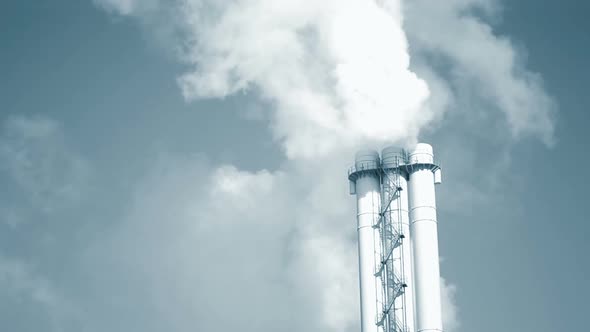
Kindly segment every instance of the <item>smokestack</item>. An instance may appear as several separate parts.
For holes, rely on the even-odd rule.
[[[409,182],[410,233],[412,237],[413,259],[415,289],[415,319],[417,332],[442,331],[442,322],[438,242],[435,194],[435,180],[440,183],[440,169],[434,162],[432,145],[420,143],[409,154],[410,164],[408,168]]]
[[[396,331],[414,332],[414,319],[413,272],[411,252],[412,252],[409,218],[408,189],[407,174],[405,170],[407,162],[407,156],[405,151],[399,147],[391,146],[382,150],[383,189],[382,199],[385,204],[389,204],[389,208],[385,210],[386,224],[391,226],[395,240],[395,234],[399,239],[397,244],[386,244],[387,248],[394,249],[390,261],[392,268],[387,270],[393,274],[392,278],[398,278],[403,288],[401,295],[389,294],[388,298],[393,299],[394,321],[388,325],[397,327]]]
[[[420,142],[410,153],[398,148],[389,147],[382,150],[382,159],[375,150],[365,150],[357,153],[354,167],[349,172],[351,194],[357,194],[357,212],[359,251],[359,271],[361,302],[361,332],[442,332],[442,322],[438,242],[434,184],[442,182],[440,167],[434,163],[432,146]]]
[[[378,152],[373,150],[364,150],[356,153],[355,166],[349,171],[349,178],[351,186],[351,194],[357,194],[357,218],[359,262],[360,301],[361,305],[361,332],[381,332],[384,330],[376,326],[383,296],[383,290],[382,283],[376,275],[381,256],[379,232],[376,226],[378,222],[381,205],[380,184],[380,160]]]

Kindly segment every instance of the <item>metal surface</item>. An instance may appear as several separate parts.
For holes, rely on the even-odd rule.
[[[361,331],[406,332],[442,331],[442,322],[435,192],[434,185],[441,182],[441,169],[435,162],[431,145],[420,143],[410,152],[394,147],[384,148],[380,162],[379,154],[373,150],[363,150],[356,154],[355,165],[348,172],[352,194],[356,193],[359,245],[359,272],[361,299]]]
[[[379,154],[375,151],[370,150],[357,153],[354,171],[349,177],[350,181],[354,183],[357,201],[358,242],[359,256],[359,272],[361,315],[361,332],[380,332],[384,330],[376,324],[378,313],[383,301],[383,293],[382,282],[375,275],[381,255],[379,232],[376,226],[379,219],[379,213],[381,206],[379,166]]]
[[[434,162],[432,147],[427,144],[418,144],[410,154],[409,158],[411,166],[407,168],[409,173],[409,197],[410,219],[410,230],[412,238],[415,303],[415,327],[417,332],[436,331],[443,331],[442,322],[439,261],[436,208],[435,191],[435,173],[439,168]]]

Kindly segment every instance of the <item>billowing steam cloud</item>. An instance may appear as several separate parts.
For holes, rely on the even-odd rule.
[[[181,22],[174,29],[185,37],[180,48],[182,59],[193,68],[178,80],[186,99],[228,96],[240,91],[253,92],[271,104],[274,132],[279,140],[284,140],[287,155],[292,158],[315,156],[333,151],[334,146],[367,140],[386,141],[413,140],[421,128],[433,118],[433,112],[424,104],[429,94],[426,83],[409,70],[410,61],[407,42],[401,23],[400,3],[396,1],[379,2],[362,0],[318,1],[285,0],[233,1],[200,0],[175,2]],[[153,12],[170,3],[105,1],[105,6],[117,9],[120,13]]]
[[[555,105],[552,99],[545,93],[540,75],[530,72],[523,67],[523,60],[508,38],[494,34],[494,29],[483,21],[481,17],[497,15],[499,1],[491,0],[466,0],[436,1],[418,0],[405,2],[404,11],[406,15],[405,26],[416,56],[414,60],[428,66],[429,59],[438,58],[448,61],[448,67],[442,70],[448,72],[448,84],[453,85],[457,98],[473,99],[478,97],[483,105],[503,113],[510,130],[514,137],[520,137],[524,135],[537,135],[547,144],[553,144],[553,116]],[[436,94],[445,93],[439,90]],[[478,109],[470,112],[478,113]]]
[[[507,40],[494,36],[489,26],[469,13],[472,8],[489,9],[492,3],[484,0],[456,0],[439,10],[428,9],[432,2],[415,1],[406,8],[397,0],[232,0],[93,0],[107,10],[135,18],[166,43],[171,43],[179,59],[191,68],[177,79],[186,99],[221,98],[238,93],[251,93],[268,107],[273,133],[285,149],[286,161],[280,171],[244,172],[231,165],[212,169],[200,162],[182,160],[158,166],[157,175],[148,177],[146,186],[139,188],[135,205],[108,245],[121,257],[122,262],[103,262],[108,268],[121,270],[139,280],[160,306],[156,322],[142,327],[146,331],[162,326],[177,331],[277,331],[358,331],[353,202],[347,196],[344,170],[356,146],[361,144],[390,142],[407,144],[465,94],[484,100],[497,100],[497,108],[504,113],[512,133],[535,133],[551,141],[551,100],[545,94],[538,78],[520,67],[514,59],[516,54]],[[455,72],[468,73],[468,82],[462,81],[463,74],[450,77],[427,61],[430,55],[444,56]],[[452,301],[455,287],[445,287],[446,326],[457,327],[456,310]],[[484,45],[487,58],[497,60],[492,68],[476,55],[479,51],[475,45]],[[97,244],[91,261],[100,263],[103,244]],[[410,63],[408,36],[412,45],[417,61]],[[465,37],[467,45],[447,45]],[[228,314],[224,299],[235,301]],[[193,182],[208,183],[198,190]],[[96,326],[108,329],[103,319]],[[216,272],[201,275],[200,269]],[[148,257],[154,248],[163,248]]]

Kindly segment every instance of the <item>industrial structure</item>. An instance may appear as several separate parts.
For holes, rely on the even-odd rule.
[[[435,198],[435,184],[441,183],[441,168],[434,160],[432,145],[421,143],[409,151],[394,147],[384,148],[380,156],[376,150],[361,150],[356,155],[355,165],[349,170],[350,193],[357,196],[357,207],[361,325],[361,332],[442,332],[442,321],[436,207]]]

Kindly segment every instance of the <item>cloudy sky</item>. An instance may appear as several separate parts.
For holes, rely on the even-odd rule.
[[[444,182],[437,190],[445,325],[447,332],[552,331],[587,329],[590,229],[584,211],[588,194],[587,149],[590,96],[587,92],[590,54],[587,15],[590,6],[578,1],[541,1],[451,0],[447,2],[382,0],[233,0],[2,0],[0,12],[0,330],[20,332],[359,331],[354,198],[349,196],[346,172],[358,147],[409,146],[418,141],[431,142],[443,167]]]

